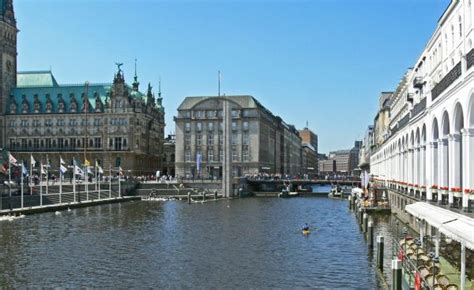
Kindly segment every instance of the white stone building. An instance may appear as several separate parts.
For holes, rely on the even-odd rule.
[[[383,142],[376,147],[371,156],[371,172],[388,186],[393,189],[423,200],[434,201],[467,210],[471,206],[470,201],[474,200],[474,52],[473,48],[474,32],[474,7],[471,0],[460,0],[451,2],[439,20],[435,31],[412,69],[408,70],[402,79],[392,97],[390,108],[389,132]]]

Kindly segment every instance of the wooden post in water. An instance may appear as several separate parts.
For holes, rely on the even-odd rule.
[[[383,262],[384,244],[384,237],[380,235],[378,236],[377,237],[377,244],[376,263],[377,267],[383,274]]]
[[[395,259],[393,259],[391,264],[392,272],[392,290],[402,290],[402,272],[401,261],[397,258]]]
[[[367,241],[369,249],[372,249],[373,247],[373,234],[374,232],[373,221],[372,219],[368,221]]]
[[[363,233],[366,233],[367,232],[368,222],[368,215],[369,214],[365,213],[363,215]]]
[[[188,202],[188,204],[191,204],[191,194],[189,191],[187,194]]]

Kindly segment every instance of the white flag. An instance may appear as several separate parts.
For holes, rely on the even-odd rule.
[[[47,172],[45,168],[46,166],[41,163],[40,162],[41,174],[47,174]]]
[[[36,162],[32,155],[30,155],[31,159],[30,157],[31,161],[29,162],[31,162],[31,166],[34,167],[36,166]]]
[[[64,174],[67,172],[67,168],[68,167],[64,166],[64,164],[60,164],[60,170],[61,174],[65,175]]]
[[[17,164],[17,160],[10,152],[9,155],[9,163],[13,165],[18,166]]]
[[[62,158],[61,156],[60,158],[60,163],[61,165],[65,165],[66,163],[65,162]]]

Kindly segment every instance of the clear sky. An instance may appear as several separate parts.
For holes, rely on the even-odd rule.
[[[167,127],[166,133],[174,131],[173,117],[178,106],[186,95],[217,95],[217,71],[222,70],[222,92],[226,94],[251,94],[275,114],[280,116],[287,122],[301,129],[308,120],[310,128],[319,135],[319,151],[326,153],[331,150],[350,148],[354,140],[362,138],[368,124],[372,123],[376,112],[379,92],[393,90],[408,67],[413,66],[436,26],[437,22],[450,0],[380,0],[240,1],[76,0],[14,0],[15,10],[19,30],[18,47],[18,70],[52,69],[58,83],[111,82],[116,68],[114,62],[122,62],[127,82],[132,83],[134,58],[138,58],[138,73],[141,91],[145,91],[148,81],[156,88],[161,75]]]

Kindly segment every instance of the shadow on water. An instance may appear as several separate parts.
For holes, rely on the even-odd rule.
[[[134,202],[77,209],[57,216],[52,213],[34,215],[12,222],[0,222],[0,272],[0,287],[122,287],[205,288],[209,287],[228,288],[270,288],[367,289],[375,289],[380,287],[370,253],[354,216],[347,208],[347,202],[322,198],[266,199],[254,198],[189,205],[179,201],[159,202]],[[304,223],[310,224],[312,231],[309,236],[303,236],[300,230]],[[377,226],[376,231],[385,232],[385,226]],[[385,225],[387,221],[380,219],[375,224]]]

